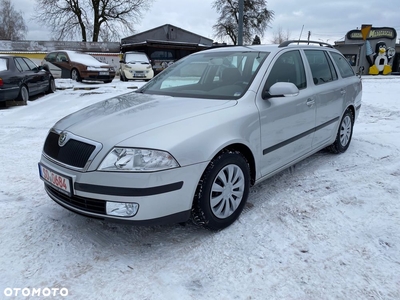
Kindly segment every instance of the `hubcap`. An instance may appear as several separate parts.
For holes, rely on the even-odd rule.
[[[213,183],[211,190],[210,197],[210,201],[211,209],[214,215],[219,218],[223,219],[228,217],[234,213],[240,204],[242,200],[245,186],[245,180],[244,175],[241,169],[236,165],[227,165],[218,173]]]
[[[72,78],[73,80],[77,80],[78,77],[77,72],[78,71],[74,70],[72,72]]]
[[[349,116],[345,116],[341,124],[340,133],[340,142],[342,146],[346,146],[350,140],[352,127],[351,126],[351,119]]]

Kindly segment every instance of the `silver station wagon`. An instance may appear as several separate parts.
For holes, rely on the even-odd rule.
[[[316,42],[289,41],[278,45],[239,46],[215,48],[190,55],[172,65],[138,90],[91,105],[62,119],[51,128],[45,141],[39,167],[40,176],[50,198],[67,209],[85,216],[147,225],[191,221],[212,230],[218,230],[227,227],[239,217],[249,195],[250,187],[326,147],[335,154],[345,152],[351,141],[354,123],[361,107],[362,84],[343,55],[328,44]]]

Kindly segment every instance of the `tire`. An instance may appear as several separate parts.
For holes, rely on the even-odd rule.
[[[192,220],[196,225],[201,225],[210,230],[220,230],[229,226],[239,217],[248,198],[250,182],[250,171],[248,163],[244,156],[240,152],[224,151],[212,160],[203,174],[201,179],[198,184],[192,207]]]
[[[49,86],[47,91],[46,92],[47,94],[52,93],[54,93],[56,91],[56,87],[54,78],[52,77],[50,77],[49,82]]]
[[[77,82],[81,82],[82,80],[81,78],[78,70],[74,68],[74,69],[71,70],[71,79],[77,81]]]
[[[120,72],[120,81],[124,81],[123,82],[127,81],[127,79],[123,73],[122,69]]]
[[[335,142],[331,145],[327,147],[328,150],[333,153],[337,154],[345,152],[348,148],[350,144],[352,138],[354,121],[354,116],[351,110],[347,109],[344,114],[341,120],[339,128],[337,134]]]
[[[29,99],[29,93],[27,87],[24,85],[23,84],[20,88],[20,91],[18,97],[17,96],[17,101],[28,101]]]

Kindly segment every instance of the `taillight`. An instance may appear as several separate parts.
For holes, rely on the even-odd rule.
[[[0,79],[0,87],[4,86],[3,85],[3,81],[1,77]]]

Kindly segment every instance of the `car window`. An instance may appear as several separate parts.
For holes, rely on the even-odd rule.
[[[0,58],[0,71],[4,71],[8,69],[8,59],[6,58]]]
[[[326,51],[314,50],[305,50],[305,52],[311,71],[313,78],[314,84],[318,85],[337,80],[337,75],[332,63],[331,59],[327,55]]]
[[[15,57],[14,60],[19,64],[20,68],[24,71],[30,71],[30,69],[28,65],[27,65],[23,59],[24,58],[19,57]]]
[[[354,71],[350,65],[347,59],[342,56],[341,54],[333,52],[331,52],[332,57],[336,64],[342,77],[344,78],[352,76],[355,76]]]
[[[149,60],[146,54],[144,53],[126,53],[125,56],[125,62],[129,63],[130,62],[149,62]]]
[[[268,52],[237,51],[215,52],[207,52],[185,57],[163,71],[153,80],[139,91],[143,93],[158,94],[187,97],[197,97],[217,99],[238,99],[247,89],[263,61],[268,56]],[[258,66],[257,70],[252,71],[254,64]]]
[[[66,54],[61,52],[57,54],[56,59],[57,62],[67,62],[68,60],[68,58]]]
[[[50,62],[55,62],[56,60],[57,53],[55,52],[51,52],[53,53],[49,53],[46,57],[45,60],[49,61]]]
[[[38,67],[34,62],[27,58],[23,58],[23,59],[27,65],[28,65],[31,70],[32,70]]]
[[[275,62],[268,77],[265,88],[265,90],[269,90],[271,86],[277,82],[290,82],[296,85],[298,89],[303,89],[307,87],[304,66],[301,56],[298,50],[294,51],[289,51],[282,54]]]

